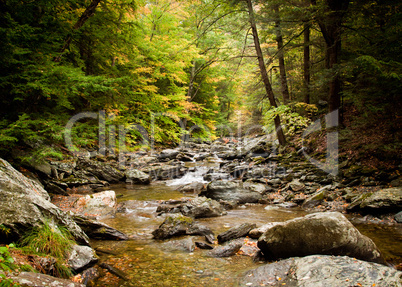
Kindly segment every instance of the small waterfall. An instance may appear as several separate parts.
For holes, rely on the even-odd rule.
[[[207,183],[208,182],[203,179],[203,177],[207,172],[210,169],[206,166],[195,166],[195,171],[191,171],[186,174],[182,177],[177,179],[170,180],[166,182],[166,185],[171,186],[184,185],[195,182],[203,183]]]

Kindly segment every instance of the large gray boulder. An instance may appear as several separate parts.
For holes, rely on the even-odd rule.
[[[374,263],[371,263],[344,256],[313,255],[301,258],[292,258],[261,266],[253,270],[247,272],[240,281],[240,286],[249,286],[253,287],[262,286],[285,286],[304,287],[351,286],[375,286],[379,287],[402,286],[402,272],[386,266]]]
[[[75,238],[79,242],[85,244],[89,244],[87,236],[77,224],[73,221],[71,217],[49,201],[49,195],[40,184],[26,177],[12,167],[7,161],[0,159],[0,224],[9,229],[10,233],[1,235],[0,240],[6,242],[11,242],[17,240],[29,229],[33,227],[39,227],[49,220],[54,224],[65,226]]]
[[[312,214],[284,222],[282,225],[277,225],[269,229],[259,238],[258,245],[265,257],[273,260],[298,256],[304,256],[316,254],[333,255],[346,255],[367,261],[378,262],[383,262],[379,251],[374,242],[369,238],[363,235],[339,212],[325,212]]]
[[[183,201],[167,201],[163,203],[158,207],[157,212],[164,213],[177,213],[179,212],[186,216],[194,218],[200,218],[215,217],[220,216],[226,214],[222,205],[218,202],[212,199],[201,196],[196,198]]]
[[[262,199],[262,195],[260,193],[246,189],[241,187],[239,182],[233,181],[223,181],[217,180],[212,182],[208,184],[206,190],[201,192],[200,195],[217,200],[230,201],[234,201],[241,204],[246,203],[255,203]]]
[[[400,211],[402,208],[402,187],[394,187],[392,188],[382,189],[376,192],[372,193],[367,193],[362,195],[357,198],[346,208],[350,211],[356,211],[360,210],[366,212],[389,212]]]

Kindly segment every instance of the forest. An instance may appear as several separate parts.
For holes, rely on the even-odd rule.
[[[233,286],[234,271],[215,262],[213,274],[193,281],[192,276],[177,274],[177,268],[155,260],[155,274],[162,270],[173,280],[159,285],[150,277],[144,280],[145,256],[160,256],[136,242],[130,247],[140,254],[125,258],[120,246],[118,258],[108,258],[107,246],[96,241],[105,235],[93,234],[103,224],[124,230],[119,236],[113,235],[105,240],[138,240],[124,223],[93,210],[81,211],[76,202],[113,189],[115,210],[142,209],[144,200],[159,204],[149,225],[157,228],[159,215],[180,212],[185,218],[166,220],[152,234],[156,240],[165,240],[166,224],[188,226],[180,235],[200,227],[192,220],[203,216],[188,214],[200,199],[217,200],[222,211],[210,210],[207,217],[222,216],[225,212],[244,204],[294,204],[308,213],[314,210],[324,211],[357,212],[362,219],[357,222],[348,217],[364,237],[376,236],[367,225],[383,223],[396,229],[383,231],[397,243],[383,247],[373,238],[384,256],[380,258],[351,253],[320,253],[307,251],[296,256],[315,254],[346,255],[370,262],[392,265],[394,269],[402,270],[401,244],[402,198],[402,139],[401,102],[402,82],[402,17],[400,0],[229,0],[0,0],[0,198],[5,204],[0,213],[0,242],[11,245],[0,246],[0,279],[10,286],[18,286],[6,272],[13,270],[32,271],[39,261],[24,269],[14,264],[16,258],[38,253],[38,247],[28,247],[41,230],[53,235],[55,223],[60,225],[61,245],[76,246],[74,241],[93,247],[108,273],[90,286],[175,286],[181,276],[189,278],[183,286]],[[19,188],[34,190],[61,210],[76,214],[70,218],[53,211],[35,211],[35,222],[16,221],[6,203]],[[54,268],[44,273],[84,283],[87,267],[74,269],[62,250],[54,256]],[[189,184],[196,197],[184,200],[173,193],[164,197],[158,191],[179,183],[169,182],[181,178],[183,186]],[[267,231],[258,238],[258,246],[266,260],[293,257],[266,250]],[[383,189],[385,198],[379,206],[363,202]],[[240,280],[239,286],[259,286],[265,282],[253,277],[255,281]],[[138,184],[145,195],[129,195],[131,184]],[[255,217],[257,226],[265,220],[257,219],[269,209],[265,208],[254,215],[248,215],[247,220]],[[275,215],[282,221],[308,215],[294,211],[290,217]],[[231,233],[249,234],[251,229],[243,225]],[[17,209],[28,210],[18,199],[13,200]],[[223,231],[222,226],[213,221],[211,229]],[[202,232],[198,231],[212,245],[217,243]],[[228,197],[217,194],[225,190],[233,191]],[[245,271],[241,259],[234,268]],[[227,227],[232,227],[237,219],[228,219]],[[135,274],[126,267],[138,264]],[[201,178],[187,180],[202,170]],[[257,243],[247,241],[245,245],[256,247]],[[31,233],[23,234],[21,227],[29,229]],[[45,248],[40,256],[52,252]],[[28,184],[23,176],[34,180]],[[341,286],[331,281],[328,286]],[[138,221],[135,226],[145,228]]]

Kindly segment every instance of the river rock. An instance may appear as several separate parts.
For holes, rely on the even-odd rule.
[[[74,203],[74,208],[77,209],[79,214],[89,214],[95,216],[103,216],[110,213],[115,211],[116,203],[116,196],[114,190],[109,190],[81,197]]]
[[[220,258],[223,257],[229,257],[235,255],[241,248],[243,244],[244,243],[240,240],[234,240],[230,242],[229,242],[222,246],[219,246],[211,250],[207,253],[207,256]]]
[[[204,186],[204,183],[200,182],[193,182],[191,183],[190,183],[180,186],[177,190],[183,193],[196,193],[196,194],[200,193]]]
[[[158,160],[168,160],[176,158],[179,154],[181,152],[177,149],[164,149],[166,150],[162,150],[158,157]]]
[[[214,249],[214,247],[210,245],[203,242],[197,242],[199,241],[195,242],[196,247],[200,248],[201,249],[206,249],[210,250]]]
[[[254,224],[247,223],[243,223],[243,224],[233,227],[217,236],[218,242],[218,243],[222,243],[235,239],[246,236],[249,232],[251,230],[257,226]]]
[[[379,250],[371,239],[363,235],[339,212],[326,212],[324,213],[317,213],[287,221],[282,224],[269,229],[259,238],[258,245],[264,255],[267,259],[274,260],[281,258],[287,258],[297,256],[304,256],[314,254],[337,255],[345,255],[357,258],[362,260],[376,262],[383,262]]]
[[[264,233],[269,229],[275,227],[273,226],[284,224],[281,222],[271,222],[256,228],[252,229],[248,234],[249,237],[252,238],[257,239]]]
[[[168,251],[181,251],[188,252],[190,253],[194,251],[195,247],[195,243],[194,243],[192,238],[190,237],[188,238],[187,238],[176,240],[171,240],[162,244],[162,248]]]
[[[160,240],[183,235],[210,235],[214,233],[206,226],[195,223],[193,219],[189,217],[184,216],[180,214],[173,214],[166,217],[164,221],[157,229],[152,232],[153,238]]]
[[[73,271],[78,272],[79,272],[87,268],[91,267],[98,262],[98,258],[96,255],[96,251],[91,248],[87,246],[74,245],[72,249],[71,253],[68,259],[68,264]]]
[[[230,201],[234,201],[240,204],[247,203],[255,203],[262,199],[262,195],[260,193],[251,191],[240,187],[240,183],[233,181],[221,181],[213,181],[209,183],[205,191],[203,191],[199,194],[216,200]]]
[[[383,189],[373,193],[367,193],[362,195],[357,198],[346,208],[350,211],[355,211],[360,210],[364,212],[391,212],[400,211],[402,208],[402,187],[395,187],[391,188]]]
[[[125,171],[126,181],[127,183],[144,184],[149,184],[151,181],[151,177],[147,174],[139,170],[135,169],[130,169]]]
[[[305,187],[304,183],[301,182],[297,179],[293,179],[295,180],[292,180],[289,184],[290,189],[295,192],[300,192],[304,190],[305,188]]]
[[[328,188],[324,187],[320,189],[312,195],[306,199],[305,200],[302,205],[303,208],[312,208],[317,206],[321,204],[325,199],[328,193]]]
[[[181,213],[186,216],[189,216],[195,218],[217,217],[226,214],[223,208],[220,203],[212,199],[204,197],[198,197],[185,203],[181,204],[179,208]]]
[[[72,217],[74,220],[88,236],[88,237],[92,239],[103,240],[127,240],[129,239],[127,235],[111,227],[104,223],[81,216],[76,215]]]
[[[395,219],[398,223],[402,223],[402,211],[398,213],[397,213],[394,218],[395,218]]]
[[[297,258],[292,258],[273,263],[267,264],[247,272],[240,281],[240,286],[249,286],[253,287],[262,286],[293,286],[308,287],[312,286],[316,287],[339,286],[402,286],[402,272],[396,270],[392,268],[379,264],[367,262],[344,256],[312,255],[307,257]]]
[[[270,187],[269,187],[265,184],[261,183],[257,183],[249,181],[245,181],[243,185],[244,188],[254,192],[257,192],[261,194],[265,194],[269,189],[270,191]]]
[[[157,180],[165,180],[177,178],[182,176],[186,174],[188,170],[188,168],[181,165],[180,164],[176,165],[169,165],[161,164],[163,165],[149,166],[141,170],[150,175],[152,179]]]
[[[58,278],[43,274],[39,273],[29,272],[21,272],[16,276],[12,276],[11,279],[17,282],[23,286],[36,287],[50,286],[59,287],[85,287],[84,284],[77,283],[70,280]]]
[[[112,183],[116,183],[118,182],[124,178],[124,173],[123,173],[112,166],[110,164],[93,160],[79,158],[78,163],[77,163],[79,168],[86,171],[100,179]]]
[[[229,179],[230,175],[226,173],[222,173],[214,172],[212,173],[208,173],[203,176],[203,179],[206,181],[213,181],[223,179]]]
[[[50,219],[53,224],[65,226],[75,238],[78,242],[89,245],[88,238],[78,225],[73,221],[71,217],[49,201],[50,197],[40,184],[26,177],[12,167],[7,161],[0,159],[0,223],[10,230],[9,234],[1,237],[0,241],[4,241],[7,243],[18,240],[29,228],[36,226],[40,226]]]

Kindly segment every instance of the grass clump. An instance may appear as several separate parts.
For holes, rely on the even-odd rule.
[[[72,276],[71,270],[67,264],[68,255],[75,243],[74,239],[70,232],[65,227],[53,225],[49,221],[45,221],[42,227],[35,227],[25,234],[20,241],[20,245],[29,253],[33,253],[42,256],[50,256],[54,258],[55,262],[52,268],[46,272],[47,274],[58,277],[64,278],[68,278]]]

